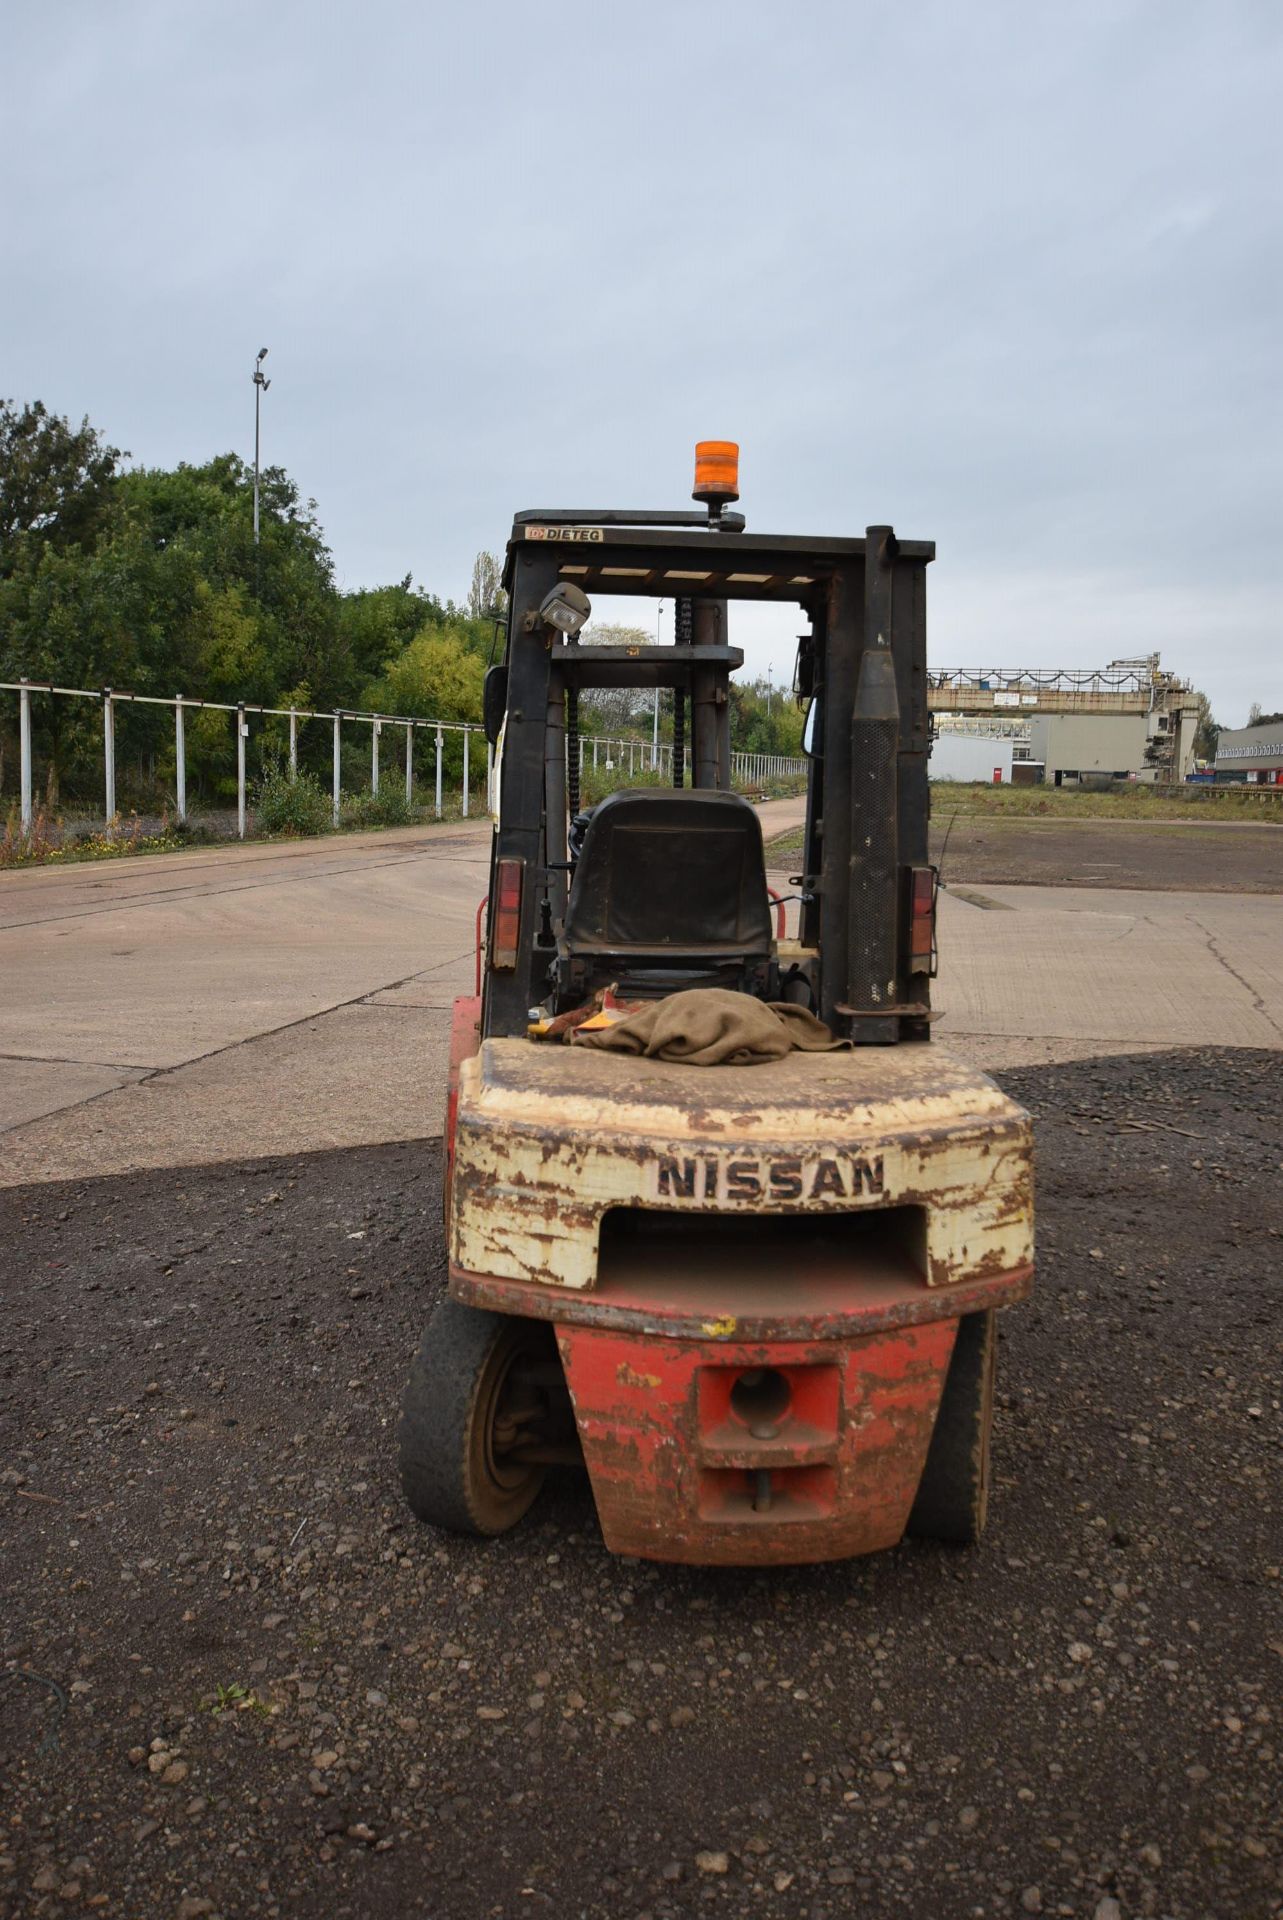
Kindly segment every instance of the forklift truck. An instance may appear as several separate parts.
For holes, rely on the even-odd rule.
[[[552,1466],[586,1465],[606,1545],[619,1554],[695,1564],[801,1563],[864,1555],[913,1534],[961,1544],[976,1539],[986,1516],[998,1311],[1027,1296],[1033,1279],[1030,1119],[989,1078],[930,1042],[937,878],[928,858],[926,571],[935,547],[875,525],[858,538],[751,534],[737,511],[737,447],[700,444],[693,511],[537,510],[517,514],[506,553],[506,657],[486,677],[486,719],[498,785],[480,992],[455,1004],[444,1142],[449,1289],[432,1316],[405,1394],[399,1437],[403,1489],[413,1512],[434,1525],[493,1537],[522,1519]],[[797,605],[806,619],[795,672],[809,771],[795,938],[773,921],[759,817],[731,785],[729,609],[743,600]],[[531,1039],[530,1028],[612,989],[625,1002],[710,986],[810,1007],[849,1048],[752,1065],[697,1066]],[[580,812],[579,693],[619,685],[673,690],[672,784],[618,791]],[[676,600],[672,643],[601,647],[583,636],[593,593]]]

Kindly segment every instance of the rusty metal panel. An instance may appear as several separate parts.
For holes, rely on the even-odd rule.
[[[603,1259],[598,1285],[591,1289],[569,1289],[472,1273],[450,1266],[450,1292],[464,1303],[504,1313],[626,1332],[700,1340],[708,1343],[843,1340],[1004,1307],[1029,1297],[1033,1267],[932,1288],[914,1268],[862,1257],[854,1250],[835,1258],[808,1236],[790,1260],[781,1250],[767,1219],[752,1223],[759,1257],[755,1263],[740,1237],[730,1232],[721,1245],[715,1233],[702,1235],[690,1245],[639,1238],[622,1259],[612,1252]]]
[[[450,1258],[455,1267],[476,1274],[578,1290],[596,1286],[601,1222],[610,1209],[632,1207],[733,1216],[844,1212],[909,1205],[924,1209],[923,1276],[931,1287],[1008,1272],[1032,1262],[1032,1135],[1028,1116],[987,1078],[940,1047],[910,1044],[849,1054],[795,1055],[762,1066],[701,1069],[515,1040],[490,1040],[460,1066]]]
[[[838,1343],[709,1345],[703,1341],[633,1335],[581,1326],[559,1326],[558,1338],[606,1545],[615,1552],[667,1561],[743,1565],[796,1563],[845,1558],[886,1548],[901,1539],[920,1480],[956,1333],[957,1320],[946,1320]],[[754,1417],[764,1387],[770,1395],[769,1417]]]

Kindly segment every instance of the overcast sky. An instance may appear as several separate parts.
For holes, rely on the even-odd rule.
[[[413,577],[443,596],[463,597],[476,549],[502,546],[514,507],[686,504],[696,437],[738,438],[749,525],[780,532],[852,533],[875,521],[939,543],[929,582],[932,665],[1090,665],[1154,650],[1209,692],[1219,719],[1241,725],[1251,699],[1283,709],[1280,630],[1283,385],[1283,7],[1275,0],[836,5],[812,0],[548,5],[426,0],[6,0],[0,32],[5,277],[0,307],[0,391],[82,415],[147,465],[253,449],[253,354],[270,347],[263,450],[316,498],[343,585]],[[797,615],[781,612],[744,630],[752,667],[788,671]]]

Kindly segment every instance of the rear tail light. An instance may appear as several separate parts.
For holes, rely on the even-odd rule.
[[[910,972],[930,974],[934,973],[935,942],[935,906],[937,873],[934,867],[914,867],[909,869],[910,881],[910,937],[909,942]]]
[[[491,929],[491,966],[497,970],[512,970],[516,964],[520,934],[524,861],[516,858],[504,858],[497,861]]]

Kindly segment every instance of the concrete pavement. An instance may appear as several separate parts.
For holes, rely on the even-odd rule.
[[[472,978],[474,913],[486,886],[488,827],[405,829],[351,838],[202,850],[102,865],[27,870],[0,877],[0,1184],[405,1137],[437,1131],[451,1000]]]
[[[472,982],[474,914],[487,880],[488,825],[481,823],[306,842],[231,847],[0,876],[0,1185],[418,1137],[439,1131],[450,1000]],[[1283,973],[1279,898],[1000,886],[951,890],[942,897],[938,1037],[993,1067],[1177,1044],[1283,1047]],[[803,803],[783,800],[761,809],[770,834],[800,820]]]
[[[1020,886],[953,888],[943,894],[939,925],[941,965],[934,1002],[942,1011],[937,1031],[942,1039],[965,1038],[969,1051],[986,1051],[989,1064],[1017,1064],[1040,1056],[1031,1052],[1006,1060],[1001,1042],[1058,1042],[1077,1051],[1123,1052],[1146,1046],[1283,1047],[1283,899],[1276,895],[1235,895]]]

